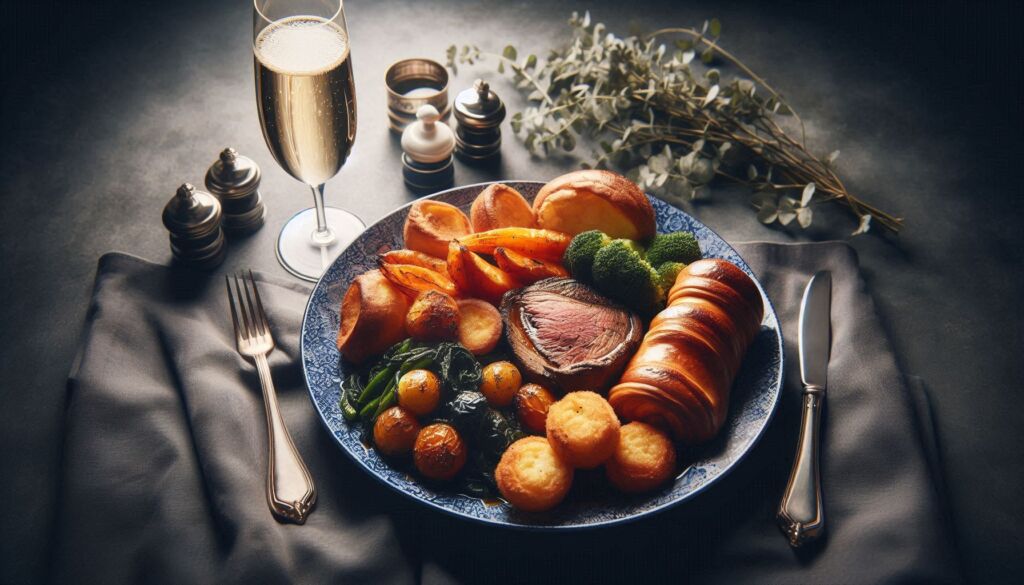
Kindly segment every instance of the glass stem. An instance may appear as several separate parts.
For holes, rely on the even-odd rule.
[[[317,227],[311,236],[314,243],[321,246],[329,245],[335,241],[335,236],[333,232],[327,225],[325,210],[324,195],[325,184],[321,184],[318,186],[310,186],[313,193],[317,223]]]

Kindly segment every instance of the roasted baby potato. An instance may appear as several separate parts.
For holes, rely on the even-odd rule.
[[[384,262],[379,262],[380,270],[387,279],[411,298],[416,298],[421,291],[434,290],[456,297],[458,291],[455,284],[447,274],[419,266],[406,264],[391,264]]]
[[[503,328],[501,316],[497,309],[491,304],[479,299],[462,299],[457,302],[460,315],[458,338],[461,345],[475,355],[484,355],[492,351],[500,340]]]
[[[522,382],[521,374],[515,365],[507,361],[497,361],[489,364],[483,368],[480,390],[491,405],[499,408],[509,406]]]
[[[542,279],[552,277],[566,277],[570,274],[560,263],[533,258],[521,254],[510,249],[500,247],[495,249],[494,256],[497,265],[517,280],[525,284],[531,284]]]
[[[495,470],[495,479],[502,496],[515,507],[527,511],[543,511],[553,507],[563,500],[571,487],[573,478],[573,469],[559,457],[545,438],[536,436],[521,438],[511,445],[505,452]]]
[[[433,290],[428,290],[420,293],[409,309],[405,322],[407,332],[413,339],[425,341],[434,341],[453,340],[458,338],[460,318],[458,305],[454,298],[447,294]]]
[[[446,481],[454,478],[466,463],[467,451],[465,444],[456,429],[445,423],[435,423],[423,428],[419,433],[415,441],[414,450],[414,464],[418,471],[427,478],[440,481]]]
[[[429,199],[421,199],[411,206],[405,222],[403,232],[405,247],[439,258],[445,258],[450,240],[469,234],[472,230],[469,219],[460,209],[447,203]]]
[[[593,391],[577,391],[569,393],[550,407],[546,421],[546,435],[553,448],[562,459],[574,467],[589,469],[598,467],[612,456],[619,442],[620,423],[613,409],[603,397]]]
[[[521,284],[504,271],[488,262],[465,247],[453,241],[450,245],[448,256],[448,269],[449,275],[457,287],[464,295],[483,299],[495,305],[499,304],[504,293],[514,288],[518,288]]]
[[[398,249],[389,251],[380,255],[380,262],[390,264],[402,264],[418,266],[436,271],[442,273],[447,273],[446,262],[443,260],[418,251],[406,249]]]
[[[621,427],[619,442],[612,456],[605,464],[606,475],[613,486],[624,492],[634,493],[650,491],[662,485],[674,474],[676,462],[676,455],[674,447],[667,435],[656,428],[643,422],[633,421]]]
[[[572,238],[570,235],[551,230],[514,227],[506,227],[471,234],[458,238],[458,242],[473,252],[491,254],[499,247],[510,249],[532,258],[539,258],[556,262],[560,261]]]
[[[440,402],[441,394],[441,383],[439,379],[433,372],[423,369],[416,369],[408,372],[400,378],[397,389],[399,406],[418,417],[424,416],[435,410]]]
[[[420,430],[420,425],[416,418],[408,411],[400,406],[394,406],[381,413],[376,420],[373,428],[374,443],[379,451],[386,456],[396,457],[406,455],[412,451]]]
[[[538,384],[525,384],[514,395],[513,404],[517,418],[524,428],[530,432],[540,434],[544,434],[546,430],[546,420],[549,410],[555,399],[551,392]]]

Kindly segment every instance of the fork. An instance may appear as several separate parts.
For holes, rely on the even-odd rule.
[[[266,413],[268,436],[268,461],[266,485],[267,501],[272,512],[280,520],[303,524],[316,500],[316,490],[310,474],[295,446],[282,417],[267,358],[275,345],[251,269],[247,277],[234,274],[235,291],[231,286],[231,278],[225,276],[238,354],[254,360],[261,384]],[[236,312],[236,296],[238,307]]]

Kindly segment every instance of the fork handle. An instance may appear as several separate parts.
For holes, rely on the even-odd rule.
[[[781,527],[789,539],[791,546],[797,547],[820,536],[824,528],[824,515],[819,467],[819,450],[821,417],[823,402],[825,397],[824,388],[813,386],[807,386],[804,391],[800,431],[794,464],[778,512],[778,519]]]
[[[271,510],[278,519],[303,524],[316,500],[316,490],[310,474],[295,446],[281,414],[266,355],[261,353],[254,358],[261,384],[266,413],[268,436],[268,459],[266,489],[267,500]]]

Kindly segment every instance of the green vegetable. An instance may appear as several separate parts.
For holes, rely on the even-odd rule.
[[[610,243],[612,239],[599,230],[590,230],[579,234],[574,237],[567,249],[563,257],[564,264],[574,278],[588,282],[592,280],[592,267],[595,256],[599,249]]]
[[[469,351],[457,343],[447,342],[436,344],[421,343],[406,339],[387,350],[371,367],[364,378],[357,374],[351,375],[341,383],[340,407],[346,420],[362,420],[369,429],[381,412],[397,403],[397,388],[400,378],[409,371],[416,369],[428,369],[434,372],[442,382],[442,392],[450,395],[478,388],[482,376],[480,364]]]
[[[592,269],[593,283],[599,291],[609,297],[646,316],[651,316],[663,307],[665,302],[665,290],[660,286],[661,279],[658,273],[644,258],[643,249],[635,242],[625,239],[618,239],[599,249],[595,256]]]
[[[678,275],[687,264],[680,262],[665,262],[656,269],[659,276],[659,283],[666,296],[673,285]]]
[[[681,231],[672,233],[656,235],[646,253],[647,260],[653,267],[658,267],[667,262],[678,262],[689,264],[701,258],[701,251],[694,235],[689,232]]]
[[[439,417],[455,427],[466,440],[473,440],[488,409],[488,404],[483,394],[477,391],[464,391],[459,393],[449,402],[445,405]]]

